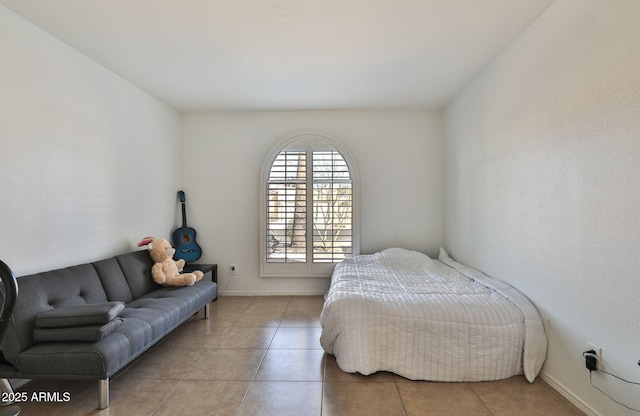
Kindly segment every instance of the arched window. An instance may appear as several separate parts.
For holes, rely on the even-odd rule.
[[[335,263],[350,258],[359,252],[359,242],[357,206],[357,171],[353,160],[346,149],[337,141],[319,133],[301,133],[290,138],[278,146],[266,159],[262,172],[261,250],[261,276],[330,276]]]

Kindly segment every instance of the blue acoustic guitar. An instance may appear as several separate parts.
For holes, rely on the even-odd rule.
[[[174,231],[172,235],[173,243],[176,250],[174,257],[175,260],[182,259],[187,263],[194,261],[200,258],[202,254],[202,250],[196,241],[196,230],[187,226],[186,212],[185,195],[184,191],[178,191],[178,198],[182,205],[182,226]]]

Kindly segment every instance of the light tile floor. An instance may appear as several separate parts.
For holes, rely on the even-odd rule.
[[[344,373],[338,368],[334,357],[325,354],[319,343],[320,328],[319,317],[323,302],[322,296],[284,296],[280,297],[222,297],[211,305],[211,317],[207,321],[199,314],[176,330],[137,361],[111,379],[111,406],[103,411],[97,410],[97,382],[34,381],[19,389],[28,393],[29,400],[21,404],[22,414],[30,416],[75,416],[90,415],[129,416],[212,416],[327,415],[370,416],[477,415],[574,416],[583,414],[540,379],[531,385],[522,376],[494,382],[472,383],[443,383],[411,381],[390,373],[378,373],[368,376]],[[31,399],[33,393],[54,393],[40,402]],[[61,401],[52,401],[57,392]],[[65,392],[71,400],[65,401]]]

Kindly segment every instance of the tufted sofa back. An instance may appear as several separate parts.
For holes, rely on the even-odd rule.
[[[2,352],[7,360],[17,367],[20,353],[34,344],[33,335],[36,317],[41,313],[60,307],[112,301],[121,301],[127,303],[159,287],[151,278],[152,261],[146,249],[117,256],[99,261],[25,276],[17,278],[19,290],[13,315],[10,320],[1,347]]]

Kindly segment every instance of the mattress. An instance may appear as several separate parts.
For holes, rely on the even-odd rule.
[[[442,249],[438,261],[421,253],[399,248],[392,248],[370,255],[360,255],[336,265],[321,316],[322,332],[320,342],[326,352],[335,356],[339,367],[346,372],[357,372],[366,375],[381,371],[388,371],[413,380],[425,380],[450,382],[499,380],[523,373],[531,383],[538,374],[546,356],[547,341],[539,314],[529,300],[521,293],[509,285],[456,262]]]

